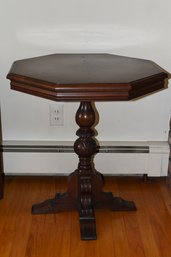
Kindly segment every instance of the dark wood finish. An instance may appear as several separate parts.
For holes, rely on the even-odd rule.
[[[114,211],[131,211],[136,210],[134,203],[129,201],[126,201],[118,197],[113,197],[112,193],[108,193],[102,192],[103,182],[103,178],[101,174],[94,169],[93,160],[93,156],[97,153],[98,147],[96,141],[93,137],[94,135],[94,131],[92,127],[95,121],[95,113],[93,108],[91,102],[81,102],[78,110],[76,114],[76,121],[80,128],[78,130],[76,134],[79,136],[74,145],[74,149],[76,153],[79,157],[79,162],[77,170],[71,174],[68,185],[68,189],[67,193],[61,194],[57,194],[54,199],[50,199],[40,204],[33,205],[32,212],[33,214],[54,213],[61,211],[72,210],[79,210],[80,224],[81,238],[85,240],[88,239],[96,239],[96,229],[95,222],[94,209],[110,209]]]
[[[115,211],[131,211],[136,210],[135,203],[126,201],[119,197],[113,197],[112,193],[106,193],[102,191],[103,183],[103,178],[101,174],[94,169],[93,158],[97,151],[98,147],[94,138],[95,135],[93,127],[95,122],[95,114],[92,102],[97,101],[108,101],[127,100],[142,96],[149,93],[155,92],[166,87],[169,74],[151,61],[105,54],[55,54],[51,55],[18,61],[14,63],[7,78],[11,80],[11,88],[23,92],[46,98],[57,101],[79,101],[80,105],[76,114],[76,121],[79,127],[77,134],[78,138],[74,145],[74,149],[79,158],[78,168],[70,175],[67,192],[62,194],[58,194],[53,198],[39,204],[34,205],[32,209],[32,214],[55,213],[60,211],[73,210],[79,210],[81,238],[85,240],[90,239],[96,239],[96,230],[94,209],[109,209]]]
[[[106,54],[56,54],[17,61],[13,65],[7,77],[7,78],[11,80],[11,88],[23,92],[35,95],[57,101],[114,101],[127,100],[142,96],[149,93],[165,88],[166,84],[164,80],[168,78],[168,73],[166,72],[151,61],[133,58],[119,56]]]

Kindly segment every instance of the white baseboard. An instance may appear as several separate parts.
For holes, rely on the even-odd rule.
[[[29,141],[4,141],[3,144],[4,170],[5,174],[15,174],[48,175],[53,175],[58,174],[66,175],[72,172],[77,168],[78,162],[78,158],[73,149],[73,142]],[[167,142],[155,141],[157,142],[139,142],[100,142],[100,151],[95,157],[95,168],[102,173],[107,175],[126,174],[146,174],[149,176],[167,176],[168,170],[169,150],[169,146]]]

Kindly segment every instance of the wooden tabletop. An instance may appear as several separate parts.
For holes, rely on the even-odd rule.
[[[112,101],[127,100],[142,96],[165,88],[169,77],[169,74],[152,61],[134,58],[120,56],[107,54],[53,54],[50,55],[32,58],[16,61],[12,66],[7,78],[11,80],[11,88],[23,92],[57,101]]]

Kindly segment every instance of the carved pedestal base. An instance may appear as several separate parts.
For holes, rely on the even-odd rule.
[[[97,146],[96,142],[93,137],[94,135],[94,131],[92,127],[95,121],[95,114],[91,104],[91,102],[81,102],[80,106],[76,114],[76,121],[80,128],[77,132],[77,134],[79,137],[76,141],[74,145],[74,149],[76,153],[79,157],[79,162],[77,170],[70,175],[68,185],[68,189],[66,193],[62,194],[57,194],[55,198],[51,199],[39,204],[33,205],[32,210],[32,214],[41,214],[56,213],[62,211],[77,210],[79,213],[80,225],[81,239],[85,240],[89,240],[96,239],[96,228],[94,210],[97,209],[109,209],[113,211],[132,211],[136,210],[135,204],[133,202],[124,200],[119,197],[113,197],[112,193],[102,191],[103,183],[103,178],[101,174],[94,169],[93,161],[93,157],[97,151]]]

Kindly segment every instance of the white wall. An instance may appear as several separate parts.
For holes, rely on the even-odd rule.
[[[74,120],[75,112],[79,103],[66,103],[64,106],[64,126],[60,127],[53,127],[49,125],[49,107],[51,101],[41,99],[14,91],[10,90],[9,81],[5,78],[13,61],[18,59],[60,52],[103,52],[150,59],[151,59],[167,70],[171,72],[171,36],[170,32],[171,22],[171,0],[145,0],[141,1],[135,0],[72,0],[68,1],[64,0],[51,0],[47,1],[43,0],[0,0],[0,91],[3,133],[3,139],[8,140],[72,140],[76,137],[75,134],[76,127]],[[168,134],[168,126],[171,110],[171,88],[139,100],[130,102],[104,103],[97,103],[96,105],[100,114],[100,122],[97,128],[99,135],[99,140],[154,140],[163,141],[167,140]]]

